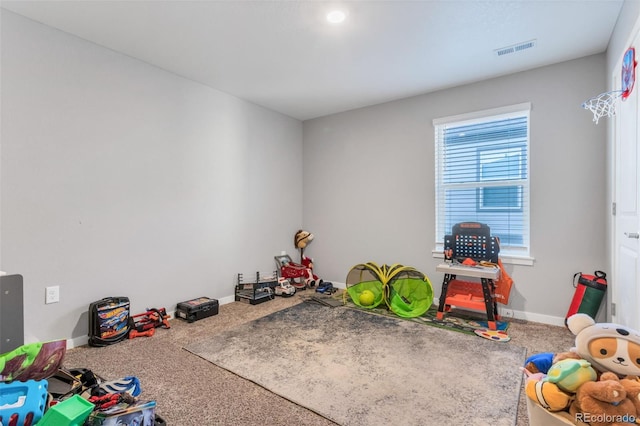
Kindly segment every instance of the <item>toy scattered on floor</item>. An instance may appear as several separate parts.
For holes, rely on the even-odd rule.
[[[133,404],[135,402],[135,398],[129,393],[124,392],[122,393],[108,393],[101,396],[93,396],[89,397],[88,401],[92,403],[96,406],[96,409],[103,410],[108,408],[114,405],[121,403]]]
[[[494,330],[487,328],[480,328],[473,331],[478,336],[484,338],[488,340],[502,342],[507,342],[511,340],[510,336],[503,330]]]
[[[49,342],[37,342],[23,345],[9,352],[0,355],[0,382],[36,380],[41,380],[46,379],[54,374],[60,366],[66,352],[66,340],[58,340]]]
[[[68,398],[73,395],[83,395],[88,397],[91,393],[91,390],[98,387],[97,386],[106,380],[98,376],[88,369],[82,368],[68,369],[61,366],[55,374],[48,379],[49,387],[49,393],[52,398],[50,405],[53,405]]]
[[[325,281],[323,281],[316,289],[316,293],[328,294],[330,295],[336,292],[337,290],[333,285],[333,283]]]
[[[127,425],[154,426],[156,415],[155,417],[156,401],[137,401],[132,403],[126,402],[120,402],[102,410],[96,410],[91,413],[85,425],[92,426],[116,426]]]
[[[168,329],[170,328],[169,321],[170,317],[166,312],[166,308],[148,308],[146,312],[132,316],[130,320],[130,329],[128,337],[131,339],[139,337],[152,337],[155,333],[155,328],[161,327]]]
[[[312,265],[313,264],[306,260],[306,264],[300,264],[293,262],[290,256],[286,254],[274,257],[279,271],[279,277],[287,279],[292,286],[299,290],[304,290],[309,287],[313,287],[322,283],[323,281],[313,274]]]
[[[313,259],[306,256],[302,256],[302,265],[310,271],[309,276],[307,283],[308,286],[311,287],[322,284],[323,280],[318,277],[313,271],[314,271]]]
[[[240,273],[237,274],[237,283],[235,289],[235,301],[240,301],[245,303],[249,303],[253,305],[265,302],[275,298],[276,287],[278,287],[279,279],[277,275],[277,271],[275,271],[270,275],[261,274],[258,270],[255,274],[255,278],[252,282],[244,279],[244,274]],[[284,291],[283,287],[277,291]]]
[[[86,420],[89,416],[95,407],[92,403],[78,395],[74,395],[69,398],[59,402],[55,405],[48,408],[40,422],[38,422],[38,426],[84,425]]]
[[[155,328],[154,330],[153,328],[148,330],[140,332],[136,330],[130,330],[129,335],[129,339],[131,339],[139,337],[152,337],[155,333]]]
[[[185,319],[189,323],[218,314],[219,308],[219,303],[217,299],[212,299],[208,297],[200,297],[187,301],[178,303],[176,309],[175,314],[177,318]]]
[[[146,312],[132,316],[132,328],[140,332],[155,328],[161,327],[167,329],[171,328],[169,322],[170,317],[167,313],[165,307],[161,308],[147,308]]]
[[[366,309],[373,309],[384,301],[392,312],[401,317],[411,318],[423,315],[431,307],[433,300],[433,292],[431,284],[427,276],[414,268],[397,264],[380,266],[373,262],[362,263],[351,268],[346,279],[345,301],[348,294],[353,304]],[[366,291],[373,293],[375,299],[368,306],[361,303],[360,296]],[[367,296],[364,301],[368,301]]]
[[[77,369],[64,370],[64,379],[72,378],[74,383],[71,391],[55,400],[55,407],[61,406],[65,402],[71,398],[80,398],[85,400],[94,407],[87,416],[86,422],[74,423],[63,422],[58,418],[55,423],[49,423],[50,426],[73,425],[98,426],[114,425],[136,425],[145,426],[164,425],[164,421],[155,414],[155,401],[142,401],[138,399],[142,392],[140,380],[134,376],[126,376],[119,379],[107,381],[90,370],[81,368]],[[67,416],[71,410],[65,410]]]
[[[281,277],[278,280],[278,285],[274,289],[274,293],[278,296],[289,297],[294,295],[296,291],[295,287],[291,285],[288,279]]]
[[[16,381],[0,384],[0,424],[9,425],[29,425],[37,423],[43,416],[47,403],[48,392],[47,391],[48,384],[46,380],[28,380],[24,382]]]
[[[99,393],[127,393],[134,397],[139,396],[142,392],[140,381],[137,377],[133,376],[127,376],[120,379],[109,381],[103,382],[98,385]]]
[[[575,336],[575,351],[578,355],[591,363],[593,367],[602,372],[610,371],[621,377],[629,375],[640,376],[640,332],[619,324],[609,323],[597,323],[588,314],[579,313],[567,318],[567,327]]]
[[[362,306],[370,306],[374,303],[375,297],[374,293],[372,291],[368,290],[364,290],[359,296],[359,301]]]
[[[117,343],[127,338],[130,327],[130,302],[128,297],[107,297],[95,302],[91,303],[88,310],[89,323],[88,328],[88,334],[89,338],[88,343],[90,346],[101,347]]]

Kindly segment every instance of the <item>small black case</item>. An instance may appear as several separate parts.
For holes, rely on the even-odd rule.
[[[90,304],[88,310],[89,323],[88,327],[89,345],[96,347],[104,347],[121,341],[127,338],[130,328],[130,303],[128,297],[107,297]]]
[[[176,308],[175,315],[177,318],[181,318],[188,321],[189,323],[218,314],[219,306],[218,300],[205,297],[201,297],[187,301],[178,303]]]

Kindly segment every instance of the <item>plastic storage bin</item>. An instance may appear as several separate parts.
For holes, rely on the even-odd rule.
[[[47,392],[48,384],[46,380],[31,380],[24,382],[15,381],[10,383],[0,383],[0,424],[6,425],[11,424],[15,421],[18,425],[27,424],[34,424],[42,418],[47,401]]]
[[[63,401],[49,408],[46,412],[42,419],[38,424],[38,426],[82,426],[94,408],[94,404],[83,398],[78,395],[75,395],[70,398]]]

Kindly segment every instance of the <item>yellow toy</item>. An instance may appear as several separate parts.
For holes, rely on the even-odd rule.
[[[569,407],[573,399],[571,395],[563,391],[554,383],[543,380],[545,376],[544,373],[532,373],[525,368],[522,369],[526,376],[525,392],[528,397],[549,411],[554,412],[563,411]]]
[[[369,306],[373,304],[375,299],[375,296],[373,292],[369,290],[365,290],[360,294],[359,299],[359,301],[361,305],[365,306]]]
[[[546,377],[543,381],[554,383],[562,390],[566,392],[575,393],[580,386],[587,382],[597,380],[597,374],[589,362],[583,359],[564,359],[553,364],[549,370]]]

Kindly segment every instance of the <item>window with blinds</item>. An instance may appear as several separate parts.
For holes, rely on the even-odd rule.
[[[492,235],[500,238],[502,254],[529,256],[529,103],[520,105],[466,115],[434,120],[435,134],[435,144],[436,236],[436,243],[441,245],[445,234],[449,234],[454,224],[468,221],[485,223],[490,227]]]

